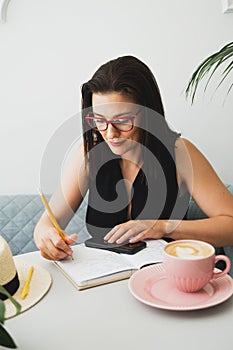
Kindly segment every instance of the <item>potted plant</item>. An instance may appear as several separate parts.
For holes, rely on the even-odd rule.
[[[4,302],[0,299],[0,345],[4,346],[8,348],[17,348],[17,347],[14,341],[10,335],[3,326],[5,319],[5,306]],[[14,305],[16,309],[16,314],[18,314],[19,313],[21,309],[21,305],[9,294],[5,288],[0,285],[0,293],[8,297],[9,299]]]
[[[198,67],[194,72],[191,77],[186,88],[185,93],[186,91],[186,97],[191,97],[191,103],[193,104],[196,94],[197,89],[199,84],[202,79],[209,75],[209,77],[205,86],[204,90],[206,90],[211,79],[215,72],[224,64],[225,68],[221,74],[221,78],[216,88],[217,89],[223,82],[229,74],[233,68],[233,42],[230,42],[218,51],[213,54],[205,59]],[[233,86],[233,83],[231,83],[227,91],[227,95],[228,95]]]

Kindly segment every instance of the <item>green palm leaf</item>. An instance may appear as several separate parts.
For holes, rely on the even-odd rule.
[[[4,325],[5,313],[5,305],[3,301],[1,299],[0,301],[0,347],[1,345],[3,346],[14,349],[17,348],[17,347],[14,341],[11,336],[2,325],[3,323]],[[0,285],[0,292],[8,297],[10,300],[14,305],[16,309],[16,314],[18,314],[19,313],[21,309],[21,305],[13,298],[5,288]]]
[[[210,81],[217,69],[224,64],[227,60],[231,60],[230,62],[221,74],[222,78],[216,88],[217,90],[229,74],[233,68],[233,42],[230,42],[217,52],[213,54],[204,60],[193,73],[189,81],[185,91],[187,98],[191,96],[191,103],[193,104],[196,93],[201,80],[209,74],[210,75],[205,86],[204,91],[206,91]],[[230,87],[227,91],[227,96],[232,88],[232,83]]]
[[[5,347],[14,349],[17,348],[17,347],[14,341],[10,335],[4,328],[1,324],[0,326],[0,344]]]
[[[0,299],[0,323],[4,324],[5,309],[5,305],[3,301]]]
[[[21,310],[21,306],[10,294],[5,288],[0,285],[0,292],[8,297],[10,300],[14,305],[16,309],[16,314],[18,314]]]

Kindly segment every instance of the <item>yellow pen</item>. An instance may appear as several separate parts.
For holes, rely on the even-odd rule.
[[[30,286],[31,279],[34,271],[34,267],[32,266],[31,266],[28,273],[27,279],[23,288],[21,295],[21,299],[25,299],[25,298],[28,294]]]
[[[56,229],[62,239],[65,241],[65,236],[56,219],[52,211],[46,198],[44,194],[39,190],[40,195],[43,203],[47,211],[49,217],[52,223]],[[72,260],[73,260],[73,256],[71,255]]]
[[[48,203],[46,198],[42,192],[40,192],[40,195],[43,203],[47,211],[49,217],[52,223],[58,232],[60,236],[64,241],[65,239],[65,238],[64,234],[59,225],[49,205],[49,203]]]

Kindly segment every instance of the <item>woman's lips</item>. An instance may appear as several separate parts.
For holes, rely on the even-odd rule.
[[[126,140],[122,140],[120,141],[108,141],[111,146],[116,147],[120,147],[125,141]]]

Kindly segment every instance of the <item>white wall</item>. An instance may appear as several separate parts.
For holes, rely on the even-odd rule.
[[[233,14],[222,14],[221,0],[197,0],[193,1],[181,0],[121,0],[113,1],[105,0],[91,1],[69,0],[11,0],[8,7],[7,22],[0,24],[0,151],[1,172],[0,193],[36,193],[39,182],[40,165],[46,145],[57,128],[80,110],[80,85],[88,79],[101,64],[110,59],[125,54],[133,54],[148,64],[156,76],[161,89],[168,120],[172,126],[196,144],[209,159],[224,182],[233,182],[232,150],[233,146],[232,132],[233,126],[233,91],[223,104],[228,85],[219,89],[211,100],[214,85],[206,96],[199,90],[197,102],[192,107],[185,97],[183,91],[191,74],[198,64],[208,55],[232,40],[233,26]]]

